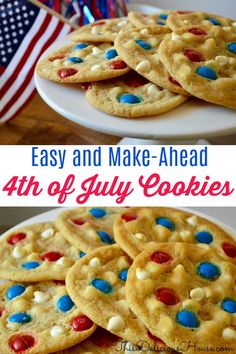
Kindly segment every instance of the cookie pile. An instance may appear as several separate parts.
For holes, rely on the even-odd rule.
[[[75,31],[69,36],[70,44],[56,51],[37,64],[37,73],[47,79],[62,83],[80,83],[82,87],[86,89],[85,95],[89,103],[96,108],[106,113],[122,117],[135,118],[156,115],[169,111],[186,101],[190,95],[206,101],[231,108],[236,108],[236,21],[219,16],[200,12],[172,11],[166,11],[151,15],[145,15],[131,11],[126,18],[102,20],[85,26]]]
[[[50,353],[65,354],[86,354],[141,353],[185,353],[190,354],[205,353],[207,347],[214,354],[221,352],[236,352],[236,291],[235,287],[236,261],[236,244],[232,237],[216,225],[205,219],[184,211],[170,208],[80,208],[63,211],[54,222],[35,224],[13,231],[0,240],[0,277],[9,281],[0,285],[0,354],[46,354]]]

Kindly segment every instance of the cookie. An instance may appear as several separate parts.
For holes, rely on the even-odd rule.
[[[144,250],[149,242],[178,242],[206,244],[214,248],[217,253],[226,260],[236,264],[236,243],[226,232],[216,225],[209,221],[201,217],[185,211],[172,208],[161,207],[149,208],[143,208],[129,208],[115,219],[114,224],[114,228],[115,240],[126,253],[133,259]]]
[[[84,256],[86,252],[90,252],[100,247],[110,245],[114,243],[113,228],[113,223],[115,216],[122,212],[123,208],[114,207],[98,208],[81,207],[79,208],[71,209],[67,211],[62,212],[56,220],[56,224],[58,228],[62,234],[69,242],[77,247],[82,251],[81,255]]]
[[[149,81],[135,72],[131,72],[115,80],[107,80],[97,83],[93,83],[86,92],[86,97],[89,103],[96,108],[106,113],[117,116],[131,118],[143,117],[157,115],[169,111],[178,106],[187,100],[187,96],[180,95],[172,92],[167,89],[163,89]]]
[[[171,91],[182,94],[187,94],[187,93],[176,80],[173,79],[160,60],[159,55],[159,46],[162,41],[169,32],[169,28],[153,28],[148,27],[141,30],[137,29],[129,31],[126,31],[116,37],[115,42],[115,48],[119,54],[131,68],[152,82],[161,87],[167,88]]]
[[[221,27],[230,26],[234,22],[233,20],[220,16],[217,15],[200,12],[182,11],[176,11],[178,12],[173,12],[168,16],[166,24],[172,31],[176,31],[180,29],[186,29],[190,28],[194,26],[223,26]]]
[[[69,83],[96,81],[112,78],[122,75],[129,71],[127,64],[121,59],[112,44],[104,42],[105,43],[86,43],[80,42],[60,49],[49,55],[38,64],[36,69],[38,74],[39,75],[47,79],[58,82]]]
[[[153,344],[156,339],[150,335],[140,320],[136,318],[130,309],[126,301],[125,292],[125,284],[128,270],[132,262],[130,258],[122,251],[118,245],[112,245],[105,249],[101,248],[94,251],[83,258],[72,267],[67,276],[66,281],[67,290],[73,301],[79,305],[81,310],[86,314],[98,325],[121,338],[136,344],[140,341],[145,341]]]
[[[161,243],[151,245],[135,259],[129,270],[126,286],[126,296],[132,310],[144,323],[154,335],[158,335],[167,345],[188,354],[195,354],[208,351],[214,354],[221,352],[236,352],[236,324],[235,320],[236,308],[235,275],[236,267],[232,263],[226,262],[207,245],[193,245],[185,243]]]
[[[128,18],[133,25],[138,28],[145,28],[148,26],[166,26],[166,22],[168,18],[169,14],[173,13],[172,12],[168,10],[164,10],[166,11],[155,13],[156,14],[147,15],[140,13],[132,11],[128,13]]]
[[[26,282],[30,281],[35,282],[43,280],[64,280],[68,270],[80,257],[80,252],[77,247],[71,245],[61,234],[55,227],[53,223],[41,223],[39,224],[35,224],[15,230],[10,233],[0,241],[0,278]]]
[[[191,94],[206,101],[236,109],[236,33],[224,30],[218,26],[209,26],[207,27],[196,27],[167,35],[159,47],[159,55],[161,60],[167,69],[174,78]]]
[[[45,354],[50,353],[67,348],[79,343],[84,340],[92,334],[96,328],[92,321],[79,310],[68,295],[65,285],[53,282],[42,282],[40,283],[6,283],[0,286],[0,352],[6,354],[18,353],[23,354]]]
[[[113,42],[117,34],[128,28],[131,29],[133,27],[127,18],[116,18],[112,19],[106,19],[94,22],[94,23],[83,26],[70,34],[70,38],[74,41],[80,41],[103,42]]]

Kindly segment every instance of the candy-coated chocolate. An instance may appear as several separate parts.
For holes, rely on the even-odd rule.
[[[157,21],[157,24],[163,26],[165,25],[165,23],[161,21]]]
[[[161,264],[169,262],[171,259],[172,261],[172,257],[168,254],[164,252],[154,252],[151,256],[151,260],[156,263]]]
[[[66,60],[69,62],[78,64],[76,63],[82,63],[83,61],[83,59],[78,57],[70,57]]]
[[[201,66],[196,69],[196,73],[200,76],[210,80],[216,80],[217,78],[217,74],[215,70],[209,67],[205,66]]]
[[[109,61],[109,66],[110,68],[115,70],[119,70],[127,68],[127,64],[122,60],[114,60],[110,62]]]
[[[186,49],[184,55],[192,62],[200,62],[204,60],[203,57],[203,55],[201,53],[194,50],[192,50]]]
[[[177,304],[178,302],[179,304],[179,298],[176,294],[174,290],[169,288],[163,288],[165,287],[157,289],[156,294],[157,299],[163,303],[168,306],[172,306]]]
[[[42,258],[45,261],[51,262],[55,262],[56,261],[62,257],[64,256],[62,254],[58,252],[55,252],[51,251],[53,252],[48,252],[43,255]]]
[[[181,310],[183,311],[178,312],[176,316],[176,322],[185,327],[193,328],[197,328],[200,326],[200,322],[199,322],[198,318],[193,312],[185,310]]]
[[[113,290],[113,289],[112,285],[107,281],[102,279],[100,279],[97,278],[92,280],[91,285],[98,290],[106,294],[110,294]]]
[[[100,208],[93,208],[89,210],[89,212],[93,217],[97,218],[101,218],[105,216],[107,214],[105,210]]]
[[[30,322],[32,320],[30,315],[29,315],[26,313],[16,313],[12,315],[8,318],[9,322],[19,323],[22,324]]]
[[[228,49],[231,53],[236,54],[236,42],[232,42],[232,43],[227,44],[227,47]]]
[[[7,241],[9,244],[14,245],[21,241],[25,239],[27,235],[25,234],[27,233],[17,233],[13,235],[12,235]]]
[[[82,257],[86,256],[86,253],[81,251],[80,252],[80,258],[84,258]]]
[[[151,50],[152,48],[152,46],[146,41],[139,39],[135,40],[135,41],[142,49],[147,50]]]
[[[124,82],[127,86],[135,88],[138,87],[140,87],[148,83],[148,80],[142,76],[141,76],[136,73],[132,72],[127,74],[124,80]]]
[[[98,22],[94,22],[92,25],[92,27],[104,25],[106,22],[104,21],[96,21]]]
[[[159,17],[162,19],[166,20],[168,18],[168,14],[161,13]]]
[[[108,61],[109,60],[114,59],[117,55],[118,57],[118,54],[116,50],[115,49],[111,49],[107,51],[106,50],[105,57]]]
[[[124,213],[121,217],[124,221],[129,222],[133,221],[137,219],[137,215],[125,214]]]
[[[77,219],[73,219],[72,222],[77,225],[80,226],[82,226],[86,221],[86,220],[79,218],[75,218]]]
[[[85,315],[79,315],[72,319],[71,324],[72,327],[75,332],[81,332],[87,330],[93,326],[93,322]]]
[[[71,310],[74,306],[74,303],[71,299],[69,295],[64,295],[60,297],[57,301],[56,305],[58,309],[62,312],[67,312]]]
[[[73,49],[74,50],[83,49],[88,47],[88,44],[82,43],[80,43],[76,45]]]
[[[103,242],[106,244],[113,244],[114,242],[114,241],[109,235],[109,234],[104,231],[98,231],[97,233],[98,235],[102,241]]]
[[[207,231],[200,231],[195,234],[195,238],[197,242],[202,243],[208,244],[212,243],[213,239],[213,237],[211,233]]]
[[[209,17],[207,17],[206,20],[207,20],[212,23],[212,24],[217,26],[221,26],[221,24],[217,19]]]
[[[122,281],[126,281],[127,279],[128,269],[124,269],[120,272],[119,277]]]
[[[64,69],[60,69],[57,73],[59,77],[63,79],[64,78],[75,75],[75,74],[79,71],[73,68],[62,68]]]
[[[29,270],[31,269],[35,269],[39,267],[41,264],[40,262],[34,261],[29,261],[31,262],[27,262],[23,264],[22,263],[22,267]]]
[[[23,352],[32,347],[35,345],[35,339],[30,335],[25,335],[19,334],[21,335],[16,335],[11,337],[8,342],[10,348],[16,353]]]
[[[193,34],[198,36],[199,35],[206,35],[206,32],[201,29],[197,28],[193,28],[189,29],[189,32]]]
[[[232,299],[228,298],[227,298],[222,301],[221,306],[223,310],[229,313],[235,314],[236,312],[236,301]]]
[[[224,242],[222,245],[222,247],[224,251],[224,252],[227,256],[232,258],[236,258],[236,246],[234,246],[234,245],[227,242]]]
[[[100,327],[98,327],[95,332],[94,332],[90,338],[90,339],[94,345],[95,344],[98,347],[105,348],[109,348],[115,344],[119,339],[120,338]]]
[[[22,285],[18,284],[14,285],[9,288],[8,289],[6,293],[6,296],[8,300],[11,300],[20,295],[24,293],[26,289],[26,287]]]
[[[159,217],[155,219],[156,224],[159,225],[160,225],[172,231],[176,230],[175,229],[175,225],[174,224],[169,218],[165,217]]]
[[[202,262],[202,263],[198,265],[197,269],[197,273],[203,278],[207,279],[211,281],[215,280],[220,277],[221,273],[220,268],[214,264],[209,262]]]
[[[118,101],[121,103],[126,104],[137,104],[141,102],[141,100],[139,96],[132,94],[125,93],[118,97]]]

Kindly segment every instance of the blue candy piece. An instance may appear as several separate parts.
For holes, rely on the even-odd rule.
[[[78,57],[70,57],[66,60],[72,63],[82,63],[83,61],[84,60]]]
[[[103,242],[107,244],[113,244],[114,242],[114,241],[109,235],[109,234],[104,231],[98,231],[97,233]]]
[[[220,268],[214,264],[209,262],[204,262],[200,264],[199,264],[197,268],[197,271],[199,275],[203,278],[207,279],[211,281],[215,280],[220,277],[221,273]]]
[[[200,76],[201,76],[210,80],[216,80],[217,78],[217,74],[214,69],[211,68],[206,66],[201,66],[196,69],[196,73]]]
[[[86,253],[81,251],[80,252],[80,258],[84,258],[82,257],[86,256]]]
[[[185,310],[181,310],[183,311],[178,312],[176,316],[176,321],[181,325],[185,327],[193,328],[197,328],[200,326],[200,322],[199,322],[198,318],[193,312]]]
[[[119,102],[125,104],[136,104],[141,102],[140,96],[139,98],[138,96],[131,94],[122,94],[118,99]]]
[[[26,287],[22,285],[16,284],[18,285],[14,285],[9,288],[8,289],[6,293],[6,296],[8,300],[11,300],[20,295],[24,293],[26,289]]]
[[[227,46],[228,50],[234,54],[236,54],[236,43],[234,42],[227,44]]]
[[[88,44],[82,43],[80,43],[76,45],[73,49],[74,50],[83,49],[88,47]]]
[[[56,305],[58,309],[62,312],[67,312],[72,309],[73,305],[74,307],[74,303],[71,299],[69,295],[64,295],[58,299]]]
[[[160,17],[162,19],[166,20],[168,18],[168,14],[160,14],[159,18]]]
[[[34,269],[40,266],[41,264],[40,262],[32,261],[22,264],[22,267],[26,269]]]
[[[169,229],[169,230],[173,231],[175,230],[175,226],[174,224],[169,218],[165,217],[158,217],[160,218],[156,218],[156,220],[155,220],[157,225],[161,225],[162,226]]]
[[[112,285],[107,281],[102,279],[95,278],[97,279],[93,279],[91,283],[93,287],[94,287],[98,290],[106,294],[110,294],[113,290],[113,289]]]
[[[224,311],[231,313],[236,313],[236,301],[232,299],[228,298],[227,298],[223,300],[221,306]]]
[[[127,279],[128,269],[124,269],[120,272],[119,277],[122,281],[126,281]]]
[[[135,41],[142,49],[147,50],[151,50],[152,48],[152,46],[147,42],[143,40],[139,39],[135,40]]]
[[[27,323],[31,321],[31,316],[26,313],[16,313],[14,314],[7,319],[11,322],[20,323],[22,324]]]
[[[108,50],[105,54],[105,58],[108,60],[110,60],[116,57],[117,55],[118,57],[118,54],[116,50],[115,49],[112,49]]]
[[[101,218],[105,216],[107,214],[105,210],[100,208],[93,208],[89,210],[90,214],[94,217],[97,218]]]
[[[214,18],[209,17],[205,19],[207,20],[212,23],[212,24],[217,26],[221,26],[221,24],[218,20]]]
[[[157,21],[157,24],[163,26],[165,25],[165,23],[161,21]]]
[[[200,243],[210,244],[213,240],[213,237],[211,233],[207,231],[200,231],[195,234],[195,239]]]

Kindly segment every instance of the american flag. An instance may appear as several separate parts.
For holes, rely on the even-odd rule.
[[[27,104],[34,94],[35,88],[33,75],[35,66],[40,56],[46,49],[51,44],[58,38],[65,36],[72,28],[68,25],[63,23],[56,17],[51,15],[44,10],[25,0],[0,0],[0,52],[1,56],[0,67],[1,78],[0,101],[1,109],[0,120],[0,124],[9,120],[18,115],[21,109]]]

